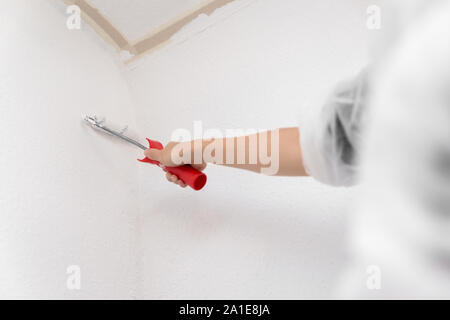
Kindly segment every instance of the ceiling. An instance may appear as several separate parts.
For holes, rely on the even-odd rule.
[[[143,37],[153,30],[189,10],[199,5],[204,0],[125,0],[90,0],[91,4],[100,10],[100,12],[104,15],[130,40],[136,40]]]
[[[236,0],[116,0],[62,0],[67,3],[78,5],[83,13],[83,17],[106,41],[114,46],[119,51],[129,51],[129,62],[169,42],[172,37],[185,26],[203,14],[210,15],[218,9]]]

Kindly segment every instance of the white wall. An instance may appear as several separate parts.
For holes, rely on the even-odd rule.
[[[69,31],[66,27],[66,16],[48,1],[2,1],[0,19],[0,158],[0,298],[132,298],[138,296],[137,265],[137,171],[136,158],[139,153],[130,147],[111,142],[81,123],[81,114],[95,112],[106,115],[111,119],[133,125],[133,114],[127,87],[109,53],[97,44],[102,43],[96,35],[86,31]],[[71,291],[66,288],[66,268],[70,265],[79,265],[81,269],[81,291]]]
[[[224,168],[210,167],[207,171],[210,180],[203,192],[184,190],[168,184],[158,170],[142,167],[140,171],[141,183],[141,228],[143,251],[143,298],[306,298],[331,297],[337,277],[345,261],[345,220],[354,196],[353,190],[329,188],[307,179],[270,178]],[[223,14],[226,10],[233,12],[243,1],[238,1],[214,13],[226,17],[196,36],[171,44],[134,65],[127,75],[139,120],[140,130],[150,137],[166,142],[175,128],[192,129],[192,120],[202,120],[206,128],[269,128],[297,125],[299,118],[313,108],[320,108],[324,98],[336,82],[354,74],[366,64],[368,31],[365,26],[367,1],[332,1],[258,0],[233,15]],[[202,16],[205,25],[210,20]],[[188,35],[191,25],[183,32]]]

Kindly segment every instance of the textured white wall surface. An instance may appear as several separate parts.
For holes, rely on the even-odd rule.
[[[80,32],[66,30],[64,12],[44,1],[6,1],[1,11],[0,118],[0,297],[15,298],[321,298],[332,297],[337,278],[345,263],[345,221],[355,195],[354,190],[330,188],[308,179],[273,178],[211,166],[207,171],[209,182],[201,193],[182,189],[167,183],[159,170],[134,162],[140,151],[99,135],[80,123],[80,113],[105,114],[111,121],[134,125],[147,136],[167,142],[175,128],[192,129],[193,120],[202,120],[205,128],[270,128],[295,125],[311,108],[320,108],[329,91],[337,81],[354,74],[366,63],[367,30],[365,24],[367,1],[354,0],[344,1],[258,0],[219,20],[201,33],[152,53],[125,70],[115,63],[113,56],[99,38],[85,24]],[[82,267],[82,288],[78,292],[66,289],[66,267],[73,264]],[[217,10],[219,15],[236,7],[228,6]],[[207,23],[207,17],[192,24]]]
[[[203,192],[178,189],[164,182],[165,178],[157,171],[141,168],[141,219],[143,255],[143,297],[148,298],[317,298],[332,297],[337,276],[345,263],[345,221],[354,197],[354,190],[330,188],[308,179],[274,178],[212,166],[207,169],[209,181]],[[170,45],[136,63],[127,75],[137,112],[140,131],[167,142],[174,128],[192,129],[194,120],[202,120],[205,128],[271,128],[295,125],[309,109],[320,108],[331,88],[339,81],[355,74],[367,63],[366,1],[334,1],[263,0],[254,2],[210,27],[205,31],[187,41]],[[235,8],[237,2],[217,11],[218,16]]]
[[[3,1],[0,16],[1,58],[0,69],[0,290],[0,298],[134,298],[137,293],[137,217],[138,213],[136,179],[137,173],[135,159],[139,153],[132,148],[101,137],[81,122],[81,113],[97,112],[132,125],[134,119],[127,87],[109,53],[101,47],[97,36],[83,31],[69,31],[66,27],[66,16],[46,1]],[[66,267],[77,264],[81,269],[81,290],[69,291],[66,286]]]

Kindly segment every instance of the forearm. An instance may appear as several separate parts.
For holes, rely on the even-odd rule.
[[[203,162],[216,164],[270,175],[281,176],[307,176],[303,164],[301,149],[299,141],[299,132],[298,128],[283,128],[270,131],[239,137],[222,138],[198,141],[194,141],[194,149],[201,147],[203,158]]]

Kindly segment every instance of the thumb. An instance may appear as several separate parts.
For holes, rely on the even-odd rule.
[[[162,158],[162,150],[160,150],[152,148],[153,149],[148,149],[144,151],[145,156],[151,160],[152,160],[156,161],[161,162]]]

